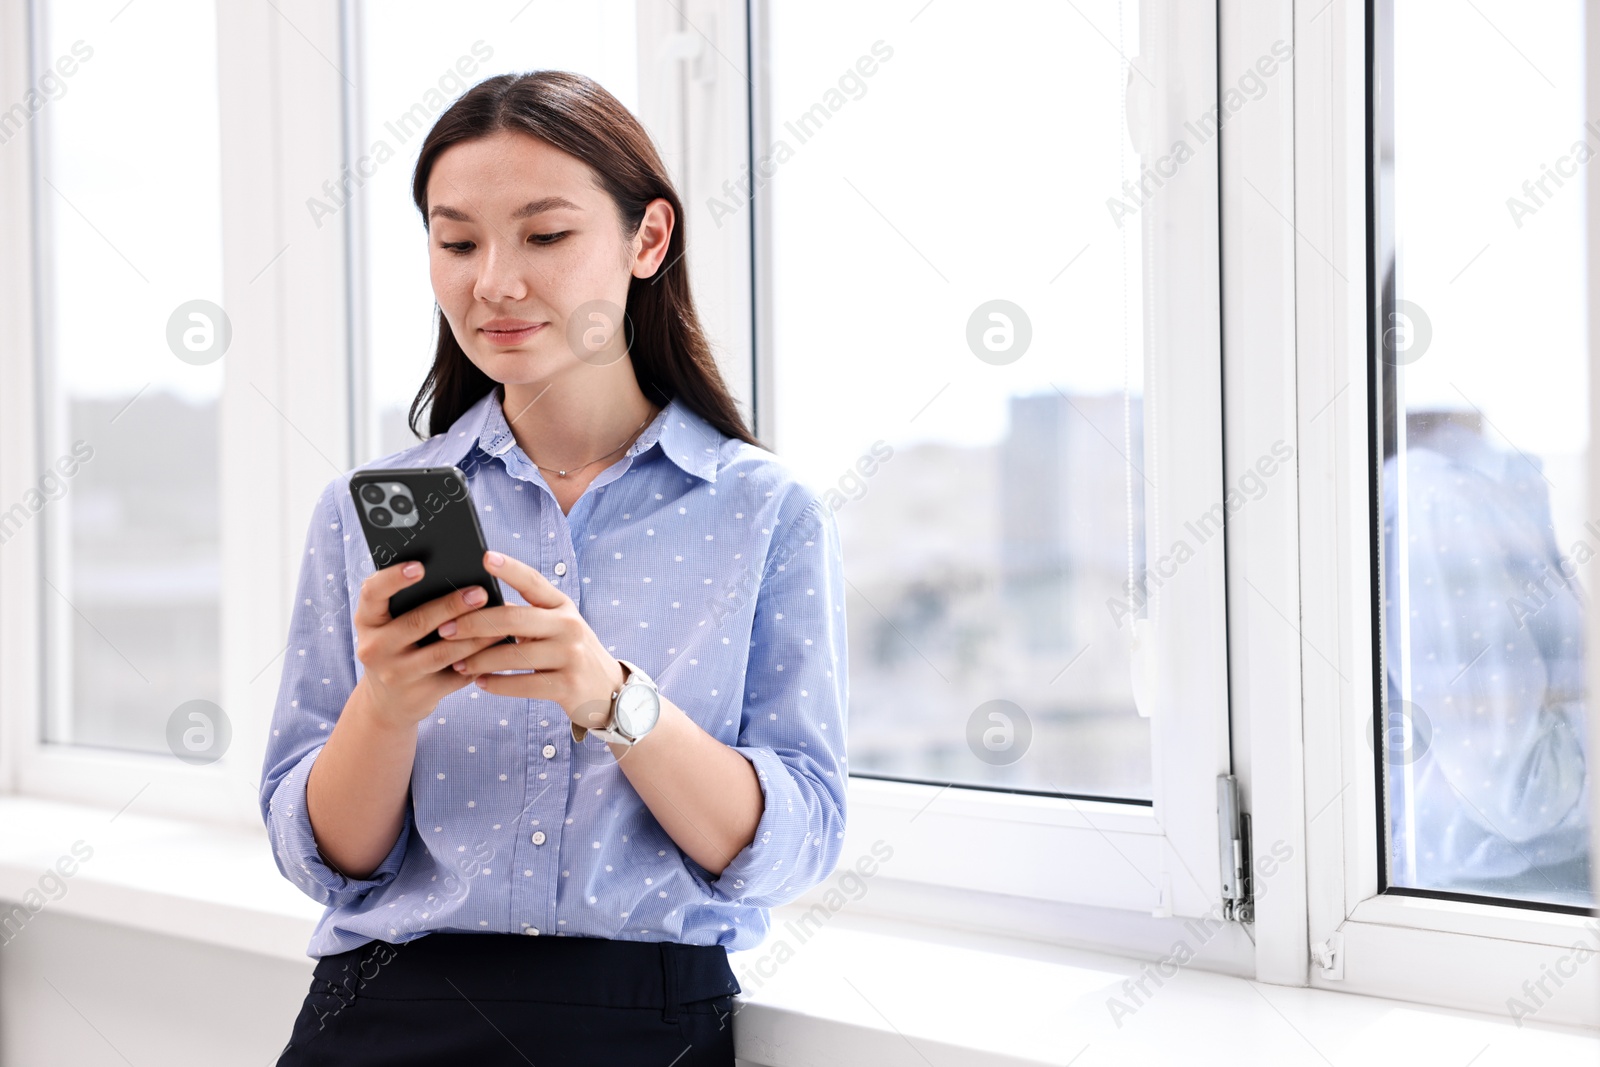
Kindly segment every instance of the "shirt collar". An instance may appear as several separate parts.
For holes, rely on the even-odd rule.
[[[687,473],[714,483],[723,434],[675,396],[657,415],[628,449],[626,456],[639,456],[658,443],[669,458]],[[517,444],[505,417],[501,401],[502,387],[498,384],[462,414],[447,431],[437,437],[436,461],[461,464],[475,448],[487,456],[502,456]]]
[[[1425,436],[1412,445],[1408,434],[1408,443],[1413,447],[1431,450],[1443,454],[1455,465],[1471,469],[1494,481],[1510,481],[1515,476],[1527,473],[1527,464],[1532,464],[1535,472],[1541,471],[1540,464],[1518,453],[1503,451],[1494,446],[1479,430],[1466,426],[1446,416]]]

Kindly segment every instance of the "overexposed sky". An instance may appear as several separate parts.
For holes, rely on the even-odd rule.
[[[34,121],[47,138],[40,202],[50,227],[46,283],[53,288],[54,304],[50,318],[61,384],[78,396],[130,396],[147,386],[197,400],[219,396],[225,360],[199,367],[178,360],[166,343],[167,319],[179,305],[198,298],[222,304],[221,207],[215,11],[213,0],[172,0],[123,8],[127,0],[77,0],[34,5],[44,25],[46,63],[72,56],[76,68]]]
[[[1136,392],[1141,380],[1141,287],[1139,215],[1119,230],[1104,203],[1138,168],[1122,117],[1123,57],[1139,53],[1137,3],[934,4],[825,2],[774,6],[774,130],[795,152],[773,177],[778,419],[775,445],[819,478],[834,478],[880,437],[896,448],[931,439],[978,447],[1005,436],[1007,396],[1042,391],[1121,391],[1126,371]],[[1005,299],[1022,307],[1032,326],[1032,343],[1020,360],[998,367],[978,359],[966,343],[967,320],[980,303]],[[803,144],[788,128],[865,56],[880,62],[860,93]]]
[[[1430,348],[1404,371],[1407,406],[1479,407],[1514,446],[1531,453],[1569,453],[1584,448],[1587,435],[1585,287],[1585,182],[1593,163],[1567,182],[1518,228],[1505,202],[1570,150],[1583,131],[1583,19],[1579,0],[1475,0],[1476,6],[1397,2],[1395,96],[1399,296],[1424,307],[1434,330]],[[1600,150],[1600,136],[1588,135],[1592,149]]]

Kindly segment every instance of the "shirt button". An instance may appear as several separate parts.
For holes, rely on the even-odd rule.
[[[560,576],[565,574],[567,570],[567,567],[564,561],[557,561],[553,568],[556,575]]]
[[[552,744],[546,744],[541,751],[543,756],[548,759],[553,758],[556,754],[556,747]]]
[[[546,839],[546,835],[544,831],[540,830],[533,833],[531,836],[532,843],[536,845],[542,845]]]
[[[523,930],[524,935],[538,935],[540,931],[534,927],[528,927]]]

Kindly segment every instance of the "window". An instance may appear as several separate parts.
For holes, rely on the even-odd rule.
[[[308,504],[348,452],[342,240],[316,228],[304,205],[341,166],[338,9],[177,2],[158,6],[18,0],[0,7],[13,87],[24,86],[0,114],[0,137],[13,174],[27,177],[5,197],[16,212],[3,266],[15,341],[3,348],[6,500],[1,604],[9,781],[19,793],[258,827],[256,800],[262,743],[292,595],[287,572],[303,541]]]
[[[1377,273],[1382,331],[1379,489],[1382,531],[1384,724],[1380,767],[1387,818],[1386,876],[1392,891],[1505,899],[1586,909],[1592,904],[1583,625],[1587,598],[1577,580],[1580,565],[1600,550],[1595,524],[1585,518],[1588,403],[1586,162],[1600,142],[1584,123],[1585,64],[1582,4],[1570,1],[1532,5],[1486,5],[1478,14],[1448,15],[1426,4],[1396,3],[1379,27],[1394,80],[1375,117],[1380,167]]]
[[[1589,432],[1582,369],[1589,361],[1583,297],[1569,290],[1571,275],[1587,276],[1587,191],[1572,177],[1519,225],[1511,205],[1584,135],[1586,27],[1576,5],[1477,3],[1441,21],[1427,4],[1374,1],[1295,11],[1295,109],[1276,129],[1242,130],[1235,148],[1257,186],[1293,179],[1291,225],[1241,238],[1258,257],[1294,277],[1294,375],[1277,375],[1266,343],[1228,400],[1229,412],[1287,407],[1298,430],[1298,643],[1303,760],[1289,769],[1255,756],[1254,811],[1272,818],[1282,805],[1303,805],[1305,910],[1292,894],[1268,896],[1257,931],[1258,969],[1319,987],[1592,1027],[1600,979],[1571,963],[1591,919],[1576,839],[1565,858],[1539,853],[1506,817],[1519,790],[1555,801],[1574,765],[1557,732],[1537,728],[1554,718],[1588,726],[1562,676],[1571,613],[1559,583],[1538,580],[1586,531],[1573,517],[1571,492],[1588,476]],[[1477,763],[1492,785],[1445,775],[1465,768],[1462,741],[1517,724],[1524,753]],[[1257,661],[1234,675],[1236,694],[1272,668]],[[1528,619],[1506,600],[1537,595],[1546,612]],[[1531,298],[1537,313],[1514,317]]]
[[[1126,3],[925,9],[913,20],[844,2],[772,9],[772,141],[768,144],[773,230],[775,448],[831,494],[851,575],[851,748],[853,773],[1142,800],[1151,798],[1150,724],[1135,703],[1130,648],[1146,592],[1143,268],[1140,219],[1122,184],[1140,175],[1122,96],[1140,47],[1140,4]],[[1038,126],[1040,114],[1055,116],[1047,136]]]
[[[43,736],[48,742],[169,753],[169,721],[180,736],[191,724],[183,707],[214,707],[220,699],[221,552],[218,413],[230,328],[219,306],[222,296],[222,229],[215,9],[209,0],[125,7],[121,2],[62,3],[36,3],[35,76],[49,100],[19,137],[35,137],[38,277],[41,476],[36,486],[50,503],[29,520],[13,508],[5,539],[20,532],[13,521],[31,521],[44,541],[42,607],[47,644]]]
[[[1217,180],[1219,109],[1215,12],[1202,5],[1106,2],[1012,7],[847,5],[757,7],[754,138],[749,169],[714,193],[723,232],[748,219],[756,238],[756,404],[762,437],[829,496],[843,534],[851,620],[852,835],[896,841],[895,879],[908,883],[1189,917],[1216,908],[1220,894],[1216,777],[1229,771],[1223,558]]]

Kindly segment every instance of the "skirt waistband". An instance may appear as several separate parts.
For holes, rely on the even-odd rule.
[[[492,933],[434,932],[398,945],[378,940],[348,951],[320,958],[313,977],[327,984],[319,988],[348,1002],[361,998],[393,1000],[428,999],[506,1000],[659,1009],[667,1021],[676,1021],[676,1009],[683,1004],[741,992],[723,946],[576,937],[532,936]]]

